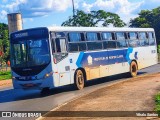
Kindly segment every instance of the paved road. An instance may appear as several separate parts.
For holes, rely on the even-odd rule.
[[[118,75],[110,77],[103,78],[96,80],[92,80],[94,81],[87,82],[87,87],[86,87],[82,90],[78,91],[74,90],[71,86],[66,86],[53,89],[51,91],[48,95],[44,96],[41,96],[39,90],[26,91],[20,90],[13,90],[13,88],[9,88],[1,89],[0,92],[0,111],[49,111],[54,108],[70,100],[85,94],[96,90],[103,87],[107,85],[109,85],[115,82],[124,80],[127,78],[125,74],[121,74],[123,75]],[[145,74],[154,73],[160,72],[160,64],[158,64],[153,66],[139,71],[139,75]]]

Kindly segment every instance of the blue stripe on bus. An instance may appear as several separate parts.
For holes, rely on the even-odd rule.
[[[128,62],[130,65],[131,60],[129,56],[133,52],[133,48],[127,48],[129,49],[118,50],[108,51],[94,52],[88,53],[80,52],[80,54],[76,63],[77,66],[80,67],[95,67],[101,65],[106,65],[119,63]],[[138,59],[137,56],[138,53],[135,52],[135,59]]]
[[[76,64],[78,67],[82,67],[81,63],[84,53],[85,52],[80,52],[80,54],[76,63]]]
[[[126,56],[126,59],[130,65],[131,61],[130,57],[129,57],[132,52],[133,52],[133,48],[129,47],[131,48],[128,48]]]

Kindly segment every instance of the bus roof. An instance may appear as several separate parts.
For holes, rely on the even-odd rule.
[[[106,31],[114,31],[112,32],[117,31],[125,31],[123,32],[130,31],[154,31],[154,29],[152,28],[124,28],[126,27],[121,28],[115,27],[116,28],[101,27],[46,27],[50,30],[48,31],[103,31],[101,32]]]
[[[45,29],[49,29],[47,30],[51,31],[65,32],[66,31],[72,32],[76,31],[74,32],[79,31],[89,31],[94,32],[95,30],[95,32],[99,31],[101,32],[106,31],[115,32],[119,31],[120,32],[125,31],[123,32],[131,31],[129,32],[134,31],[132,32],[137,31],[143,32],[147,31],[151,31],[154,32],[154,29],[152,28],[132,28],[120,27],[122,28],[118,27],[109,28],[107,27],[36,27],[38,28],[33,28],[25,29],[13,32],[11,34],[19,33],[32,30]]]

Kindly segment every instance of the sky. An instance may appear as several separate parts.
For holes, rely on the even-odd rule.
[[[73,14],[72,9],[72,0],[0,0],[0,23],[8,23],[7,18],[7,14],[11,13],[20,12],[22,13],[23,23],[23,27],[24,29],[38,27],[59,26],[65,21]],[[82,10],[86,12],[89,12],[93,10],[104,10],[107,12],[112,12],[118,14],[124,22],[129,23],[130,19],[132,19],[138,16],[138,13],[142,10],[150,10],[160,6],[160,0],[74,0],[75,9],[80,10]]]

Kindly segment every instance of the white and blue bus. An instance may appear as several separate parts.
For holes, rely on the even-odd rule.
[[[84,86],[86,81],[94,79],[128,72],[132,77],[136,76],[138,70],[158,63],[156,40],[155,36],[154,29],[150,28],[116,28],[94,27],[42,27],[40,28],[36,28],[23,30],[15,32],[10,35],[11,53],[11,65],[13,85],[15,89],[41,89],[42,91],[49,88],[52,88],[70,84],[75,84],[76,88],[81,90]]]

